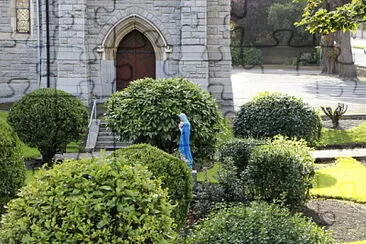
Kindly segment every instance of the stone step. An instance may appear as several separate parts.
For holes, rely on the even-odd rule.
[[[119,141],[119,138],[117,136],[107,135],[100,135],[99,133],[97,141]]]
[[[101,136],[116,136],[116,134],[108,131],[99,131],[98,135]]]
[[[122,142],[117,140],[107,140],[105,141],[97,141],[96,145],[129,145],[129,143]]]
[[[96,151],[102,150],[103,149],[109,151],[116,150],[127,147],[127,145],[114,145],[116,146],[112,145],[102,146],[97,145],[95,148]]]

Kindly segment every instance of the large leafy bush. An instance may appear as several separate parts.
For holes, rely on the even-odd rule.
[[[266,203],[254,202],[249,206],[239,205],[228,208],[224,208],[217,212],[212,212],[209,218],[200,223],[187,239],[186,243],[199,244],[204,244],[208,243],[213,244],[219,243],[232,244],[236,243],[261,244],[283,243],[310,244],[329,244],[334,242],[329,234],[309,220],[297,215],[292,215],[290,211],[285,208],[278,206],[274,204],[270,205]]]
[[[4,212],[4,206],[10,199],[14,198],[19,188],[23,185],[25,178],[25,167],[23,161],[21,149],[21,143],[18,137],[11,127],[7,124],[4,120],[0,119],[0,214]]]
[[[168,154],[157,148],[147,144],[140,144],[136,145],[133,145],[127,148],[120,149],[114,152],[110,157],[115,160],[126,159],[123,160],[132,164],[140,163],[148,167],[154,176],[161,179],[163,188],[167,188],[169,196],[169,198],[175,206],[171,215],[180,227],[185,223],[186,217],[191,199],[192,199],[192,177],[189,168],[185,162],[173,156]]]
[[[27,94],[23,97],[12,106],[9,112],[8,119],[9,124],[13,126],[21,140],[30,146],[35,147],[40,151],[45,162],[51,162],[53,156],[58,152],[64,152],[68,143],[72,141],[80,139],[87,128],[88,116],[88,111],[81,101],[72,95],[63,91],[47,88],[43,88]]]
[[[125,89],[112,95],[106,102],[107,110],[106,114],[107,116],[106,122],[111,130],[117,132],[122,140],[132,141],[136,143],[148,143],[170,153],[177,149],[178,145],[179,130],[178,128],[179,120],[178,115],[182,112],[186,114],[191,124],[191,148],[193,156],[195,162],[200,162],[213,156],[215,148],[216,139],[216,135],[220,130],[220,126],[222,118],[215,101],[210,94],[188,80],[181,78],[157,79],[145,78],[133,82]]]
[[[321,120],[319,115],[307,104],[295,97],[278,93],[264,93],[257,96],[251,101],[243,105],[237,115],[237,117],[234,123],[234,134],[239,137],[248,137],[261,138],[272,137],[279,134],[292,138],[305,139],[310,145],[314,145],[320,136],[321,126]]]
[[[38,175],[36,180],[22,188],[18,198],[9,202],[7,214],[3,215],[0,232],[0,242],[5,243],[142,243],[173,243],[177,236],[173,230],[173,220],[170,216],[172,207],[168,202],[168,193],[160,187],[160,180],[152,179],[152,174],[144,165],[130,165],[122,159],[116,160],[102,158],[97,159],[64,162],[48,171],[43,170]]]
[[[304,141],[298,141],[288,140],[282,137],[276,137],[272,142],[258,147],[254,149],[248,162],[248,166],[243,173],[245,184],[248,188],[249,196],[253,196],[254,198],[271,202],[276,199],[284,200],[284,203],[291,208],[295,209],[302,206],[310,198],[309,191],[312,186],[313,180],[315,176],[314,165],[314,160],[309,151],[309,149]]]

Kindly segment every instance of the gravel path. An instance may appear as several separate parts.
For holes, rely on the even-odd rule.
[[[311,201],[307,205],[308,209],[305,211],[305,215],[312,217],[318,224],[325,226],[325,228],[333,232],[334,239],[338,242],[351,242],[355,241],[366,240],[366,205],[347,201],[334,200],[328,199],[327,200],[321,199],[316,199]]]

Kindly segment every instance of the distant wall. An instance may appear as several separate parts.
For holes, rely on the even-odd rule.
[[[264,64],[288,64],[290,60],[294,59],[301,56],[302,54],[307,53],[311,53],[313,48],[307,48],[309,47],[303,48],[295,48],[287,46],[277,46],[275,47],[267,47],[261,48],[262,54],[264,60]]]

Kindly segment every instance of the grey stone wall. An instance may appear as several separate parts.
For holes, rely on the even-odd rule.
[[[232,94],[230,77],[231,73],[230,38],[229,32],[230,0],[172,0],[118,1],[83,0],[58,0],[50,1],[49,10],[49,35],[47,35],[46,20],[46,6],[43,0],[41,6],[40,19],[41,25],[39,31],[40,39],[37,43],[37,33],[35,13],[35,0],[33,0],[33,21],[32,33],[25,37],[17,37],[16,47],[7,48],[5,44],[0,44],[0,51],[9,55],[5,58],[0,58],[1,78],[7,81],[13,77],[30,80],[31,85],[28,90],[48,86],[64,90],[78,96],[87,102],[94,95],[99,97],[101,101],[112,94],[115,90],[116,71],[115,66],[115,53],[121,39],[122,32],[129,28],[134,28],[131,18],[136,18],[136,28],[144,33],[152,43],[156,52],[157,78],[174,77],[185,77],[212,93],[221,105],[223,110],[232,110]],[[0,2],[0,41],[5,40],[3,35],[14,29],[14,19],[11,15],[12,8],[11,3]],[[47,63],[47,41],[49,45],[50,64]],[[41,64],[37,67],[37,55],[41,55]],[[50,79],[46,78],[49,65]],[[10,33],[7,42],[13,41]],[[24,85],[27,81],[18,81]],[[4,97],[0,95],[2,103]]]
[[[16,31],[15,20],[16,16],[15,1],[0,1],[0,103],[8,103],[16,101],[26,93],[38,88],[37,71],[37,51],[36,30],[35,21],[31,21],[31,34],[17,34]],[[31,1],[32,7],[34,11],[35,1]],[[34,12],[33,10],[32,16],[34,16]]]

